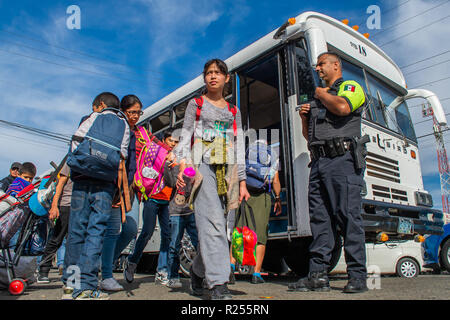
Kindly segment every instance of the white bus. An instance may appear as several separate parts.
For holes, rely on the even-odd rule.
[[[440,123],[445,124],[446,120],[438,98],[431,92],[424,90],[408,90],[400,68],[378,47],[364,36],[345,24],[330,17],[316,12],[305,12],[232,56],[226,60],[232,79],[226,89],[226,99],[240,108],[244,130],[254,129],[260,132],[266,132],[269,143],[278,149],[280,157],[280,177],[282,185],[283,215],[270,217],[269,238],[263,269],[275,272],[279,269],[283,258],[291,270],[301,275],[307,271],[307,250],[311,235],[307,200],[310,157],[306,141],[302,135],[302,124],[295,107],[313,99],[314,89],[320,83],[314,70],[318,54],[327,51],[335,52],[342,58],[344,79],[357,81],[365,88],[369,103],[363,113],[362,135],[368,134],[371,140],[367,145],[368,154],[366,160],[365,181],[366,185],[363,203],[363,216],[367,241],[375,241],[382,231],[392,239],[412,239],[417,235],[442,233],[443,216],[441,211],[434,210],[431,195],[424,189],[419,159],[418,144],[408,108],[405,101],[410,98],[422,97],[430,103]],[[170,128],[181,128],[188,101],[201,93],[204,88],[203,76],[199,76],[144,110],[140,125],[146,126],[154,135]],[[145,252],[158,252],[156,234]],[[340,252],[340,243],[336,248],[332,261],[337,262]]]

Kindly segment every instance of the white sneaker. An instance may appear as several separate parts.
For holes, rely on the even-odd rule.
[[[170,288],[175,289],[180,288],[182,287],[182,283],[181,283],[180,279],[176,278],[177,279],[169,279],[165,285]]]
[[[72,296],[74,289],[71,287],[64,285],[63,288],[63,294],[61,298],[61,300],[73,300],[73,296]]]
[[[128,258],[127,258],[124,264],[124,272],[123,270],[124,279],[129,283],[133,282],[134,280],[134,274],[138,264],[130,262],[129,263]]]
[[[106,291],[114,291],[112,292],[120,291],[124,290],[124,287],[118,283],[116,279],[112,278],[108,278],[103,280],[100,282],[100,289]]]
[[[169,280],[168,277],[168,273],[164,271],[160,271],[162,272],[157,272],[155,276],[155,283],[164,285],[168,285],[167,284]]]

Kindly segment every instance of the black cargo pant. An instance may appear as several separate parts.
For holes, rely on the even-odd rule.
[[[310,246],[310,272],[326,271],[329,266],[338,230],[344,239],[344,249],[347,266],[347,272],[350,278],[366,278],[367,274],[366,265],[365,236],[361,214],[361,190],[363,183],[363,173],[355,171],[353,156],[348,150],[344,155],[333,158],[322,157],[312,162],[309,183],[309,202],[310,222],[313,240]]]
[[[48,274],[52,265],[52,261],[55,255],[62,244],[65,237],[67,237],[70,212],[70,206],[59,206],[59,217],[56,221],[54,228],[53,233],[51,237],[47,243],[39,266],[39,273],[42,275],[48,276]]]

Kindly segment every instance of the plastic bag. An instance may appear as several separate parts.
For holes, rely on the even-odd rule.
[[[252,220],[253,226],[256,226],[252,208],[244,201],[242,201],[240,210],[238,215],[235,220],[235,226],[232,235],[232,254],[238,264],[242,265],[251,266],[256,266],[256,258],[257,236],[253,230],[249,228],[248,223],[245,212],[245,205],[249,208],[250,216]],[[244,217],[244,224],[245,224],[242,228],[236,227],[242,214]]]

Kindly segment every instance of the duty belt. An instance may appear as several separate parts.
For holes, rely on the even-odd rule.
[[[316,160],[322,157],[332,158],[344,155],[347,151],[351,150],[352,140],[347,138],[333,138],[335,139],[326,140],[315,142],[309,146],[311,157],[312,160]]]

